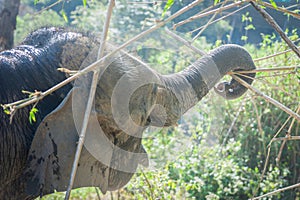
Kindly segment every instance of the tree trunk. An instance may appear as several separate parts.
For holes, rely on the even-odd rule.
[[[11,49],[13,47],[14,35],[14,31],[16,27],[16,18],[18,14],[19,4],[20,6],[20,0],[0,0],[0,52],[7,49]]]

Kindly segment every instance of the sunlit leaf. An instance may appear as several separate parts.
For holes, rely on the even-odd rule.
[[[245,27],[245,30],[255,30],[255,28],[253,24],[249,24],[249,25]]]
[[[82,0],[83,1],[83,5],[85,8],[87,4],[87,0]]]
[[[270,2],[275,9],[277,9],[278,8],[276,2],[274,0],[270,0]]]
[[[66,23],[67,22],[68,24],[68,18],[64,10],[61,10],[61,14],[63,17]]]
[[[38,111],[38,109],[34,107],[30,110],[29,117],[29,121],[31,125],[33,122],[36,122],[36,116],[35,115]]]
[[[162,15],[163,18],[166,13],[174,3],[174,0],[168,0],[164,8]]]
[[[4,109],[4,113],[8,115],[12,114],[11,113],[8,109]]]
[[[221,1],[219,0],[214,0],[214,5],[215,5]]]

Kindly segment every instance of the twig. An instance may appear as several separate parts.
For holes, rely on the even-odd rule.
[[[260,135],[261,135],[262,139],[264,154],[266,157],[266,149],[264,137],[265,134],[264,133],[261,122],[261,115],[259,115],[259,113],[256,103],[253,98],[251,100],[256,114],[257,124]]]
[[[142,2],[134,1],[126,2],[126,4],[150,4],[157,5],[159,3],[163,3],[168,1],[166,0],[164,1],[158,1],[146,2]]]
[[[300,136],[288,136],[286,137],[282,137],[276,138],[272,141],[285,141],[296,140],[300,140]]]
[[[268,96],[261,92],[257,89],[252,86],[237,76],[233,74],[231,76],[236,80],[242,84],[244,86],[252,91],[259,96],[263,97],[265,100],[271,103],[277,107],[284,111],[288,114],[295,118],[299,121],[300,121],[300,115],[299,115],[284,105],[280,103],[274,99]]]
[[[234,125],[235,125],[238,118],[240,114],[243,109],[245,102],[246,97],[244,97],[239,106],[239,108],[229,128],[223,140],[221,147],[219,151],[219,154],[222,153],[223,147],[225,146],[225,142],[226,143],[229,136],[229,135],[234,127]]]
[[[99,75],[100,70],[98,69],[94,71],[93,78],[92,82],[88,99],[87,106],[85,112],[82,126],[81,131],[79,137],[78,143],[75,156],[73,163],[71,174],[66,194],[65,199],[66,200],[68,200],[70,196],[73,186],[76,174],[81,153],[84,143],[87,128],[91,111],[92,109],[94,98],[97,86]],[[98,60],[103,57],[109,26],[112,13],[113,9],[115,5],[115,0],[110,0],[109,3],[106,16],[106,20],[104,26],[99,49],[97,59]]]
[[[287,140],[290,140],[290,138],[295,138],[299,137],[300,138],[299,136],[292,136],[290,135],[295,122],[295,118],[293,118],[288,130],[286,134],[285,140],[283,140],[283,141],[280,148],[278,155],[276,159],[276,162],[278,165],[282,154],[282,152]],[[300,111],[300,103],[296,112],[297,113],[299,113]],[[278,138],[277,138],[275,138],[274,142],[276,139],[279,140]],[[294,139],[293,139],[291,140],[296,140]]]
[[[222,20],[242,10],[251,5],[249,4],[246,5],[232,12],[217,19],[207,24],[209,25],[213,24]],[[193,33],[200,30],[204,28],[205,25],[204,25],[200,27],[189,32],[189,33]]]
[[[284,54],[288,53],[292,51],[292,49],[290,49],[280,52],[274,54],[259,58],[255,59],[254,58],[254,62],[256,62],[264,60],[278,56]]]
[[[99,188],[98,187],[94,187],[97,195],[98,200],[101,200],[100,193],[99,192]]]
[[[149,29],[137,35],[131,39],[121,45],[117,48],[107,54],[97,61],[93,63],[87,67],[79,71],[75,74],[49,89],[44,92],[42,92],[40,96],[37,97],[27,98],[24,103],[19,104],[15,104],[15,102],[9,104],[5,104],[1,106],[7,108],[13,105],[15,110],[25,107],[31,104],[41,100],[46,96],[52,93],[62,87],[73,81],[79,77],[91,71],[96,69],[100,63],[109,58],[127,46],[136,41],[158,29],[170,21],[192,8],[203,1],[204,0],[197,0],[181,9],[163,21],[161,21]],[[17,102],[24,101],[24,100],[21,100]]]
[[[38,15],[47,10],[48,10],[58,4],[64,1],[65,0],[59,0],[50,5],[35,13],[32,15],[34,16]]]
[[[251,73],[264,72],[269,72],[286,71],[294,71],[296,69],[300,69],[300,66],[294,66],[292,67],[284,67],[268,68],[262,68],[253,70],[243,71],[238,71],[228,72],[229,75],[234,74],[247,74]]]
[[[168,34],[176,40],[177,40],[182,43],[186,46],[188,47],[195,52],[203,56],[204,55],[208,54],[207,53],[199,49],[192,45],[191,44],[190,42],[179,36],[171,31],[167,28],[165,29],[167,33]]]
[[[260,178],[258,185],[258,186],[255,191],[254,190],[253,196],[255,196],[259,188],[260,183],[261,183],[266,172],[270,157],[271,146],[276,137],[280,134],[283,129],[291,118],[291,116],[289,116],[287,120],[284,123],[273,137],[268,145],[267,144],[268,150],[267,155],[264,166],[263,171]]]
[[[222,12],[219,10],[218,11],[213,14],[213,15],[209,20],[203,27],[196,35],[193,39],[192,37],[192,42],[194,42],[207,28],[210,24],[215,18],[219,12]],[[224,7],[224,6],[227,2],[229,0],[226,0],[223,2],[222,3],[219,9],[220,9]]]
[[[281,7],[277,7],[275,8],[272,4],[262,1],[257,1],[257,3],[266,7],[273,8],[271,9],[276,9],[276,10],[281,12],[286,13],[294,17],[295,18],[300,19],[300,15],[297,13],[291,11],[285,8]]]
[[[143,170],[141,168],[141,172],[144,178],[145,179],[148,186],[150,190],[151,199],[154,200],[155,199],[153,195],[153,188],[145,174]]]
[[[173,28],[176,29],[178,27],[195,20],[209,15],[229,9],[240,5],[244,3],[246,1],[239,1],[234,3],[233,3],[229,5],[225,6],[221,8],[215,9],[201,14],[193,16],[189,18],[174,25]]]
[[[278,32],[281,37],[287,44],[295,53],[300,59],[300,52],[297,47],[286,35],[281,28],[271,16],[263,9],[259,6],[253,1],[250,1],[251,5],[257,10],[274,29]]]
[[[300,187],[300,183],[298,183],[287,187],[276,190],[266,194],[262,195],[258,197],[253,198],[250,200],[256,200],[260,199],[264,197],[271,196],[277,193],[281,192],[295,188]]]

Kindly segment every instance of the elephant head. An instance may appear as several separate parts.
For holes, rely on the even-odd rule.
[[[149,126],[170,126],[176,123],[181,116],[205,96],[227,72],[238,70],[251,70],[255,68],[252,58],[246,50],[236,45],[224,45],[212,51],[179,73],[168,75],[162,75],[149,68],[145,64],[129,54],[122,52],[112,57],[99,67],[101,72],[94,101],[94,109],[90,117],[87,133],[85,146],[82,151],[75,180],[74,187],[99,186],[103,193],[109,190],[115,190],[124,186],[131,178],[139,164],[147,165],[149,161],[146,153],[141,143],[143,131]],[[67,187],[78,139],[78,133],[80,129],[91,80],[91,74],[86,74],[83,78],[72,84],[74,89],[69,85],[53,95],[48,97],[38,104],[41,111],[47,111],[28,132],[18,132],[22,126],[19,121],[26,122],[28,112],[22,113],[13,125],[3,124],[0,127],[10,127],[14,136],[12,144],[20,152],[20,157],[24,158],[16,172],[9,174],[3,182],[8,182],[0,193],[0,197],[7,196],[14,188],[14,195],[9,197],[32,198],[50,193],[55,190],[64,191]],[[20,56],[26,58],[7,62],[7,68],[13,77],[19,77],[18,70],[22,70],[22,76],[29,91],[40,90],[50,87],[62,80],[62,74],[55,70],[60,67],[77,70],[81,65],[85,66],[95,61],[97,53],[93,54],[93,47],[97,48],[98,41],[83,34],[54,28],[45,28],[30,34],[20,47],[17,47]],[[217,93],[228,99],[236,98],[245,93],[246,88],[234,80],[229,83],[225,82],[218,84],[215,89]],[[47,80],[40,89],[38,79],[43,76],[32,76],[36,73],[44,75]],[[15,162],[14,158],[0,154],[4,159],[0,158],[11,165]],[[3,87],[1,89],[7,93],[16,92],[18,88],[10,89],[11,86]],[[251,85],[254,74],[250,74],[248,78],[240,77]],[[4,140],[7,134],[1,129],[0,139]],[[107,46],[106,51],[110,51],[115,47]],[[5,149],[11,148],[8,141]],[[4,168],[0,166],[0,172],[5,172]],[[15,52],[11,50],[10,57]],[[0,58],[5,57],[5,51]],[[27,66],[31,71],[26,70]]]
[[[237,98],[243,95],[248,89],[233,79],[229,82],[224,82],[218,83],[223,76],[232,71],[253,70],[255,69],[255,65],[249,53],[243,48],[240,46],[231,44],[229,45],[224,45],[213,50],[182,71],[178,73],[170,75],[160,75],[161,85],[158,90],[156,104],[162,105],[154,109],[150,116],[151,120],[151,125],[158,126],[169,126],[176,123],[184,113],[198,102],[208,93],[210,89],[214,87],[215,92],[228,100]],[[251,84],[256,73],[251,73],[246,76],[239,76],[245,81],[250,84]],[[162,112],[161,106],[164,108]]]

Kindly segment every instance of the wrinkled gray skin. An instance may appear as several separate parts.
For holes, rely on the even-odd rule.
[[[95,98],[95,116],[106,136],[112,144],[128,152],[145,153],[141,143],[142,134],[147,126],[173,126],[185,112],[203,98],[227,72],[238,70],[251,70],[255,68],[252,58],[246,50],[236,45],[224,45],[210,52],[181,72],[170,75],[160,75],[129,55],[125,54],[116,54],[109,62],[109,66],[103,66]],[[67,160],[74,155],[78,138],[73,120],[69,112],[71,99],[67,98],[61,103],[73,86],[69,84],[38,103],[37,123],[29,125],[28,118],[29,107],[18,111],[14,118],[13,122],[9,125],[9,117],[0,110],[0,199],[30,199],[50,193],[55,189],[59,191],[66,190],[72,159]],[[71,69],[78,69],[84,61],[88,64],[96,60],[92,55],[89,61],[84,60],[92,50],[99,45],[97,41],[86,35],[74,32],[69,32],[59,28],[44,28],[34,32],[28,36],[20,46],[0,54],[0,104],[16,101],[25,97],[20,91],[24,89],[30,91],[38,90],[43,91],[63,80],[68,76],[56,70],[59,66]],[[139,164],[147,165],[148,161],[146,154],[139,156],[126,155],[114,148],[110,161],[110,167],[98,161],[84,149],[82,159],[88,158],[79,162],[81,166],[91,161],[91,165],[80,167],[77,176],[79,181],[75,181],[74,188],[86,186],[99,186],[102,192],[119,189],[129,181]],[[246,88],[233,80],[218,84],[214,90],[219,94],[228,99],[238,98],[246,92]],[[131,87],[135,89],[128,102],[130,116],[124,116],[122,103]],[[113,98],[120,82],[125,81],[121,85],[126,87],[121,89],[122,93]],[[147,80],[148,84],[135,88],[139,80]],[[90,173],[88,177],[97,177],[91,184],[86,173]],[[240,77],[251,84],[253,79]],[[107,47],[106,51],[111,51],[112,47]],[[60,130],[55,129],[59,124]],[[127,169],[122,172],[121,167]],[[70,154],[68,158],[62,157]],[[252,78],[256,74],[250,74]],[[133,121],[128,121],[129,117]]]

